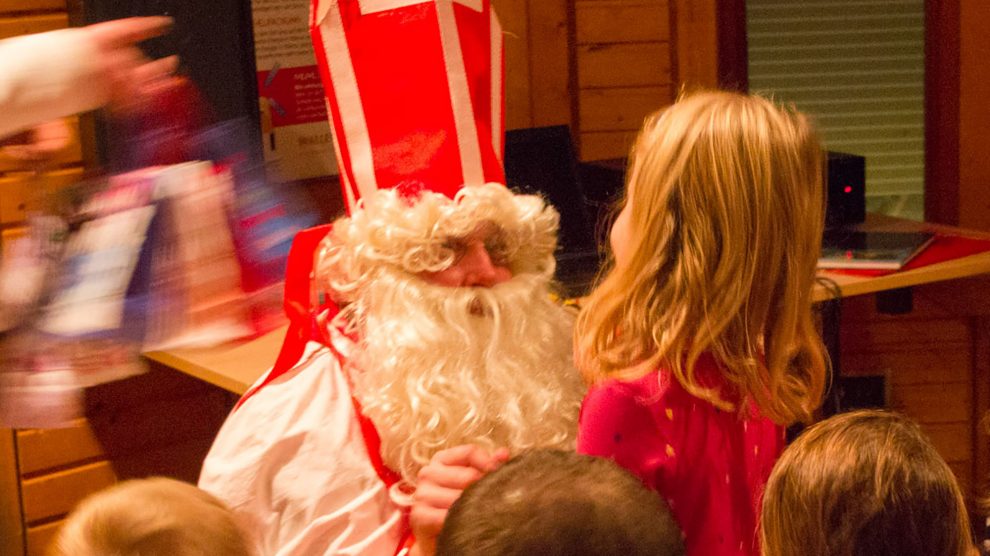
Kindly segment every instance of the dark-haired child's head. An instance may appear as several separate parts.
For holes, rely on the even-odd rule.
[[[764,495],[761,536],[765,556],[961,556],[972,553],[973,547],[965,503],[952,472],[920,428],[908,418],[894,413],[869,410],[840,414],[812,426],[787,448],[773,470]]]
[[[659,556],[684,555],[682,536],[666,504],[658,494],[645,488],[639,480],[609,460],[555,450],[533,450],[521,454],[468,488],[450,509],[437,544],[436,556],[586,555]]]

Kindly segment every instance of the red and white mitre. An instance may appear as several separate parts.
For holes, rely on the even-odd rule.
[[[503,52],[501,28],[488,0],[312,0],[311,31],[324,86],[346,205],[351,213],[360,199],[379,189],[392,188],[410,182],[451,197],[465,185],[505,182],[502,161],[504,129]]]

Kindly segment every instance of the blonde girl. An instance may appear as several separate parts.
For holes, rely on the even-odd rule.
[[[761,534],[765,556],[963,556],[975,554],[964,500],[951,470],[918,426],[907,418],[896,414],[877,411],[857,411],[836,416],[814,425],[785,450],[769,479],[763,504]]]
[[[821,402],[827,359],[812,316],[812,290],[822,229],[822,160],[819,138],[806,117],[759,97],[727,92],[706,92],[689,95],[648,119],[632,150],[623,208],[610,234],[614,265],[587,301],[575,329],[577,359],[591,388],[583,403],[578,442],[579,452],[611,458],[663,494],[683,530],[688,556],[759,555],[756,531],[760,492],[784,443],[784,426],[808,418]]]

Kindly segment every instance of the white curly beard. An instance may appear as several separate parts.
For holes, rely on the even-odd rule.
[[[471,442],[488,448],[507,447],[513,452],[536,446],[573,449],[579,409],[586,388],[572,362],[571,337],[574,315],[551,300],[546,276],[525,273],[492,288],[451,288],[433,285],[401,270],[383,272],[360,290],[355,300],[341,314],[362,341],[347,369],[355,384],[355,395],[381,435],[383,460],[413,485],[417,472],[439,450]]]

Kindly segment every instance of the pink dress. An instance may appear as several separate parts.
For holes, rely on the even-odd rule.
[[[591,389],[584,400],[579,424],[578,449],[580,453],[610,458],[642,479],[645,484],[664,496],[683,532],[688,556],[759,556],[757,528],[762,492],[770,472],[784,445],[784,429],[758,414],[755,406],[747,418],[721,410],[687,392],[668,371],[662,369],[629,382],[611,380]],[[704,385],[715,386],[723,383],[714,359],[706,354],[698,362],[697,376]]]

